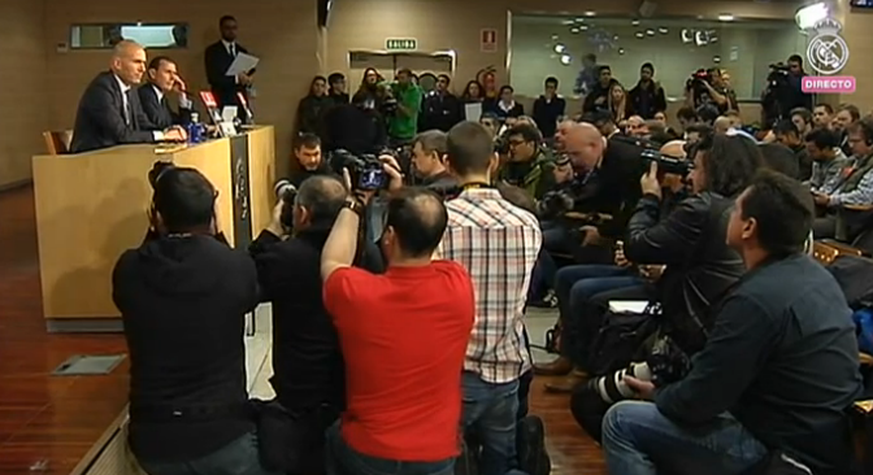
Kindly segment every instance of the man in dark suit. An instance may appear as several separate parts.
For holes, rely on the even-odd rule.
[[[174,61],[165,56],[159,56],[151,59],[147,72],[148,80],[146,84],[138,88],[138,94],[143,109],[150,122],[160,128],[168,128],[174,125],[183,125],[189,122],[193,104],[186,94],[186,85],[177,72],[177,67]],[[178,95],[179,107],[178,113],[172,110],[168,103],[167,96],[174,92]]]
[[[138,96],[132,88],[140,83],[146,67],[146,53],[142,46],[132,41],[122,41],[115,45],[109,71],[101,73],[89,84],[82,97],[78,107],[71,146],[71,152],[77,153],[131,143],[151,143],[161,141],[183,141],[187,139],[185,132],[180,128],[163,129],[151,123],[143,111]]]
[[[227,76],[227,72],[238,53],[249,53],[246,49],[237,44],[237,22],[234,17],[227,15],[221,18],[219,24],[222,39],[206,48],[205,55],[205,63],[207,78],[213,93],[220,107],[231,106],[238,106],[238,116],[242,119],[245,115],[244,110],[237,97],[237,92],[242,93],[248,102],[248,96],[247,87],[252,84],[252,77],[254,70],[242,73],[235,77]]]

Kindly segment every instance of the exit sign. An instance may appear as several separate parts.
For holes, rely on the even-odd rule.
[[[386,50],[401,50],[406,51],[417,50],[417,39],[411,38],[387,38],[386,41]]]

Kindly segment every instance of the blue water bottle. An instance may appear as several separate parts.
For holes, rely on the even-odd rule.
[[[195,112],[191,112],[191,119],[187,126],[188,139],[189,143],[194,144],[199,143],[203,141],[203,129],[199,121],[199,114]]]

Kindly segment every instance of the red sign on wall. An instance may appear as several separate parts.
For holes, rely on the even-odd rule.
[[[482,52],[496,52],[498,48],[497,47],[497,29],[482,29],[480,32],[480,47]]]

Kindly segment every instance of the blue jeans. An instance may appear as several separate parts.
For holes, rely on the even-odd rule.
[[[729,414],[723,414],[713,421],[702,426],[688,427],[679,426],[660,413],[654,403],[638,401],[625,401],[612,406],[603,420],[603,447],[609,473],[627,475],[655,475],[661,473],[670,473],[676,475],[688,475],[705,473],[709,475],[738,475],[744,473],[769,454],[767,448]]]
[[[553,258],[545,249],[541,249],[533,269],[528,294],[528,302],[538,300],[543,298],[554,283],[557,268]]]
[[[341,422],[337,421],[334,425],[327,429],[325,455],[326,475],[453,475],[455,459],[453,458],[437,462],[410,462],[384,459],[370,456],[357,452],[344,441],[341,434]]]
[[[150,475],[271,475],[277,473],[268,471],[260,465],[257,438],[254,433],[249,433],[227,445],[214,453],[193,461],[151,463],[146,460],[137,460],[144,471]]]
[[[481,446],[481,454],[479,458],[479,475],[505,475],[517,465],[516,454],[516,426],[519,403],[518,396],[519,380],[501,384],[486,383],[476,373],[465,371],[462,378],[463,393],[462,420],[462,433],[472,433]]]
[[[590,315],[588,303],[597,294],[612,290],[645,285],[645,280],[635,274],[629,269],[611,265],[572,265],[558,270],[555,280],[555,288],[562,324],[561,353],[578,365],[583,366],[592,339],[599,327],[599,315]]]

